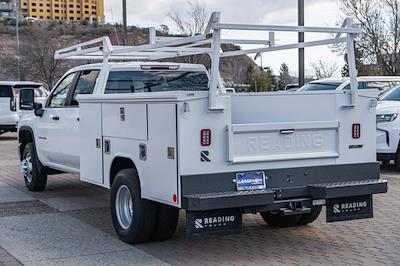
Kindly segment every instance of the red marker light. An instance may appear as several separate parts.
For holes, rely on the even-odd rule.
[[[175,194],[173,194],[173,202],[175,202],[176,204],[177,200],[177,195]]]
[[[353,124],[352,127],[352,135],[353,139],[359,139],[361,136],[361,125],[357,123],[355,124]]]
[[[201,142],[201,146],[210,146],[211,144],[211,129],[202,129],[201,132],[200,137]]]

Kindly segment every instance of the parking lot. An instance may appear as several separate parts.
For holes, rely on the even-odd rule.
[[[131,246],[119,241],[113,231],[108,204],[108,191],[79,181],[78,176],[66,175],[49,176],[47,191],[40,193],[28,192],[19,173],[15,134],[0,135],[0,265],[98,265],[103,264],[126,265],[158,265],[162,264],[181,265],[221,264],[250,265],[266,264],[273,265],[315,265],[319,264],[340,265],[346,264],[359,265],[400,264],[400,212],[396,209],[400,204],[400,175],[391,168],[382,170],[383,177],[389,181],[389,193],[375,196],[374,219],[326,224],[324,214],[312,225],[285,229],[277,229],[267,226],[258,215],[244,215],[243,234],[193,241],[186,240],[184,227],[185,216],[181,213],[178,229],[173,238],[169,241]]]

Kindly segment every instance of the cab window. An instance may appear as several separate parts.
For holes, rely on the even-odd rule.
[[[174,91],[208,91],[208,75],[204,72],[164,71],[112,71],[109,75],[105,91],[106,94],[119,93],[130,93],[151,92]]]
[[[78,106],[78,102],[75,98],[80,94],[92,94],[99,74],[99,70],[87,70],[85,71],[81,71],[79,75],[79,77],[77,81],[77,84],[72,97],[71,106]]]
[[[49,102],[48,107],[53,108],[65,107],[67,104],[68,94],[70,89],[73,85],[74,81],[75,73],[71,73],[62,80],[54,90],[52,94]]]

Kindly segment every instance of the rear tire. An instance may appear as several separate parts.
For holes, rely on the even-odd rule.
[[[261,212],[260,214],[264,221],[271,226],[276,227],[281,227],[283,228],[286,227],[296,226],[302,217],[302,215],[301,214],[295,215],[284,215],[282,211],[280,211],[276,213],[270,212]]]
[[[299,225],[306,225],[315,221],[319,216],[322,210],[322,206],[315,206],[311,207],[311,213],[303,214],[298,223],[296,224]]]
[[[42,191],[45,189],[47,181],[47,174],[44,167],[40,162],[37,156],[34,144],[28,142],[24,148],[21,165],[21,172],[23,173],[25,184],[29,191]]]
[[[112,185],[111,192],[111,212],[113,225],[116,232],[120,239],[125,242],[131,244],[143,243],[151,240],[154,231],[156,218],[156,204],[148,200],[141,198],[141,189],[138,175],[135,169],[124,169],[117,173],[116,177]]]
[[[164,241],[170,239],[174,234],[176,230],[179,218],[179,209],[175,207],[159,203],[158,202],[157,207],[156,224],[152,239],[155,241]]]

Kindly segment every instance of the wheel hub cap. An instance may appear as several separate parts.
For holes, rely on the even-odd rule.
[[[125,185],[123,185],[118,188],[116,195],[115,205],[116,215],[119,224],[124,230],[128,229],[131,224],[133,220],[134,213],[133,209],[133,203],[132,199],[131,194],[128,187]]]
[[[26,154],[28,155],[22,161],[20,166],[20,170],[23,175],[27,180],[30,183],[32,180],[32,172],[33,168],[32,163],[32,159],[30,154]]]

